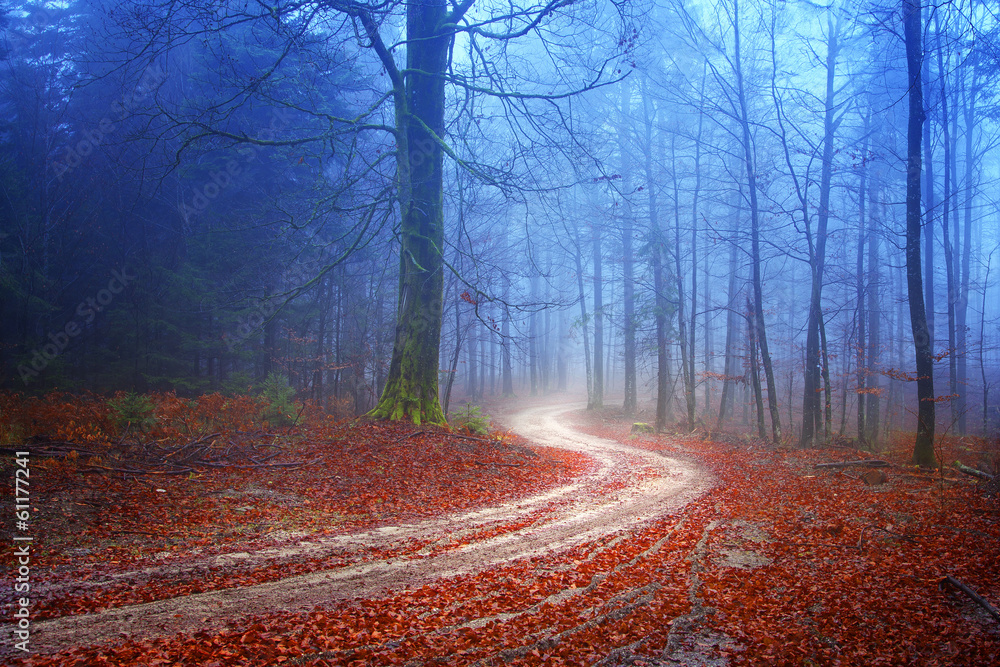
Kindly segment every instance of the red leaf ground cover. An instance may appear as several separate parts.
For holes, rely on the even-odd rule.
[[[1000,604],[1000,507],[971,481],[947,481],[953,473],[931,475],[905,467],[905,443],[881,456],[895,461],[885,485],[866,486],[856,472],[816,470],[815,463],[860,456],[852,451],[777,449],[754,442],[629,435],[630,423],[607,411],[601,419],[582,413],[577,417],[595,434],[701,462],[719,479],[715,487],[682,510],[625,533],[605,536],[561,552],[516,561],[374,598],[335,602],[298,614],[273,612],[235,621],[223,629],[75,649],[23,660],[29,665],[486,665],[711,665],[1000,665],[1000,624],[941,582],[947,573],[959,578],[995,604]],[[147,479],[78,472],[87,461],[37,460],[39,497],[52,499],[36,522],[45,552],[41,576],[50,584],[81,582],[112,565],[126,573],[151,563],[176,562],[213,553],[267,546],[294,533],[336,533],[487,504],[563,483],[584,472],[589,464],[555,450],[531,451],[508,435],[493,443],[455,438],[442,431],[383,424],[344,425],[315,417],[284,440],[281,461],[322,461],[298,468],[212,469],[193,476]],[[137,588],[132,580],[91,590],[66,589],[33,607],[33,617],[58,616],[214,588],[239,586],[339,565],[335,558],[315,561],[306,558],[253,568],[225,567]],[[87,501],[77,514],[66,504]],[[506,525],[483,533],[516,529]]]

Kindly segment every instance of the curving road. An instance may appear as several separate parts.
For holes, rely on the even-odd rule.
[[[351,565],[253,586],[209,592],[32,624],[32,650],[41,653],[123,639],[122,628],[128,628],[130,638],[159,636],[201,628],[222,627],[228,619],[273,610],[291,611],[306,610],[334,599],[377,596],[388,591],[417,586],[437,578],[480,571],[509,560],[562,550],[674,512],[712,486],[711,476],[692,463],[572,430],[559,417],[582,407],[582,403],[531,407],[505,419],[511,429],[537,444],[579,452],[594,461],[591,471],[566,485],[496,506],[435,519],[320,539],[251,554],[229,554],[212,559],[207,565],[333,553],[352,555]],[[373,551],[409,545],[416,541],[425,544],[421,550],[401,558],[372,559]]]

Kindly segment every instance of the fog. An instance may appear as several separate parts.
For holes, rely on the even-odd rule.
[[[917,376],[906,254],[907,134],[910,95],[901,6],[839,1],[825,8],[806,2],[463,3],[189,2],[4,2],[0,59],[0,352],[4,389],[33,395],[47,391],[253,393],[268,376],[284,378],[298,394],[337,415],[413,416],[411,402],[439,400],[445,413],[505,396],[584,396],[592,408],[615,406],[669,429],[729,429],[775,439],[854,438],[873,443],[916,428]],[[980,3],[957,2],[923,15],[920,284],[933,358],[937,434],[994,432],[1000,422],[1000,238],[996,15]]]

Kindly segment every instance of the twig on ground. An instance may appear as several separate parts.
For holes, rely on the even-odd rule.
[[[815,468],[824,469],[835,469],[849,467],[887,467],[892,464],[884,460],[872,459],[870,460],[859,460],[840,462],[832,462],[815,464]]]
[[[488,443],[493,443],[495,441],[484,438],[466,435],[454,433],[449,433],[443,434],[445,438],[446,437],[450,437],[457,438],[474,441]]]
[[[941,582],[942,584],[946,582],[958,589],[984,609],[998,622],[1000,622],[1000,612],[977,593],[961,581],[950,575],[946,575]]]

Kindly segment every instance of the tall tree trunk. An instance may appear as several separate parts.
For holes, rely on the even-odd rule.
[[[504,288],[504,299],[501,328],[501,374],[502,396],[507,399],[515,396],[513,381],[512,356],[511,346],[513,343],[510,330],[510,311],[506,305],[510,297],[510,279],[507,275],[503,277]]]
[[[579,223],[574,226],[574,254],[581,315],[581,326],[583,337],[588,410],[593,406],[593,380],[589,328],[589,318],[586,305],[585,292],[582,242],[579,231]]]
[[[602,259],[601,228],[595,221],[592,226],[592,244],[594,268],[593,275],[594,292],[593,296],[594,304],[594,373],[592,399],[590,405],[591,410],[603,408],[604,381],[603,337],[604,327]]]
[[[955,322],[956,280],[954,262],[954,253],[951,235],[952,212],[957,193],[953,191],[955,181],[953,137],[950,114],[947,80],[950,61],[945,62],[941,34],[940,15],[934,12],[936,46],[941,99],[941,122],[944,138],[944,170],[942,232],[945,260],[947,297],[946,301],[949,373],[949,393],[953,398],[957,393],[956,335]],[[951,400],[950,405],[952,421],[954,424],[956,404]]]
[[[934,449],[935,412],[933,381],[933,360],[922,289],[920,240],[921,228],[920,192],[922,127],[925,117],[923,102],[921,75],[922,41],[920,6],[913,0],[902,0],[902,6],[908,78],[909,103],[907,137],[906,212],[906,263],[907,291],[912,335],[915,348],[918,402],[916,435],[913,458],[914,464],[931,467],[935,464]]]
[[[448,373],[444,395],[443,410],[445,417],[449,413],[450,407],[450,399],[454,385],[462,347],[462,336],[460,299],[456,299],[455,308],[455,347]]]
[[[987,257],[985,263],[985,275],[982,281],[983,287],[980,314],[981,312],[979,332],[979,356],[980,379],[983,388],[982,409],[982,430],[983,434],[989,433],[989,405],[990,383],[985,362],[985,339],[987,315],[987,296],[994,249]]]
[[[836,21],[828,14],[828,49],[826,61],[826,91],[824,115],[824,133],[821,172],[819,208],[817,212],[817,229],[814,244],[810,243],[811,292],[807,326],[806,357],[801,445],[810,446],[820,434],[821,423],[825,424],[822,440],[826,441],[829,424],[821,421],[820,396],[820,382],[822,374],[828,374],[825,345],[821,345],[822,299],[831,186],[835,136],[839,122],[836,117],[835,84],[836,67],[840,48],[839,41],[840,21],[838,12]],[[829,410],[830,399],[827,394],[826,403]]]
[[[737,279],[739,271],[739,256],[740,250],[737,237],[742,213],[743,195],[741,178],[739,187],[735,194],[734,215],[730,242],[729,275],[727,290],[726,339],[725,345],[724,378],[718,419],[716,428],[721,430],[728,414],[734,404],[736,373],[738,362],[735,347],[741,324],[738,311],[740,303],[737,287]],[[746,381],[745,372],[742,379]]]
[[[767,385],[769,410],[771,421],[773,442],[777,443],[781,442],[781,431],[777,389],[767,342],[763,308],[760,243],[760,216],[754,145],[751,138],[749,114],[740,53],[739,1],[734,0],[734,65],[737,81],[737,97],[743,154],[747,179],[750,202],[751,226],[751,251],[753,306],[752,324],[755,342],[759,347]]]
[[[566,343],[567,339],[566,320],[566,316],[565,312],[559,312],[559,325],[556,352],[557,391],[564,392],[568,390],[568,372],[567,349]]]
[[[490,329],[490,353],[489,370],[490,368],[489,392],[490,396],[495,396],[497,391],[497,343],[497,338],[495,330]]]
[[[688,354],[687,376],[690,383],[689,421],[692,431],[695,425],[696,401],[696,377],[695,370],[698,281],[698,251],[699,203],[702,178],[701,169],[702,141],[704,125],[704,115],[699,104],[697,131],[694,142],[695,153],[694,160],[694,173],[695,183],[692,195],[691,261],[691,282]],[[704,101],[708,65],[707,60],[703,67],[700,95],[700,101]]]
[[[480,349],[480,365],[479,363],[480,372],[479,385],[477,395],[477,399],[482,400],[486,395],[487,358],[486,349],[486,341],[481,338],[479,347]]]
[[[647,79],[643,77],[642,88],[644,131],[643,149],[645,180],[648,200],[649,220],[648,233],[651,263],[653,272],[654,306],[654,317],[656,332],[657,370],[656,371],[656,412],[655,427],[657,432],[662,432],[666,428],[668,407],[668,385],[669,375],[667,349],[667,316],[668,304],[666,296],[666,283],[663,270],[664,248],[664,240],[659,221],[658,188],[654,185],[659,179],[653,168],[653,130],[657,111],[648,93]]]
[[[537,311],[532,311],[529,317],[529,336],[528,340],[529,352],[530,396],[537,396],[538,392],[539,360],[539,347],[540,343],[539,338],[538,315]],[[536,304],[538,303],[538,277],[536,273],[530,279],[532,301]]]
[[[551,308],[545,308],[542,326],[541,344],[539,350],[541,390],[543,394],[547,394],[550,389],[550,380],[552,363],[551,338]]]
[[[632,183],[632,161],[628,138],[627,124],[631,103],[630,98],[631,90],[627,79],[620,82],[620,108],[621,118],[618,128],[618,138],[622,183],[622,223],[621,228],[623,260],[623,310],[624,366],[624,397],[623,410],[626,415],[633,415],[637,407],[636,332],[634,293],[633,214],[631,203]]]
[[[478,390],[479,380],[477,363],[478,343],[477,330],[475,326],[475,316],[473,315],[472,320],[467,328],[468,352],[468,366],[466,376],[467,383],[466,392],[469,400],[474,402],[479,399]]]
[[[866,206],[868,167],[868,149],[870,137],[870,110],[863,117],[861,157],[859,172],[858,201],[858,238],[856,250],[855,289],[856,298],[855,313],[855,328],[857,335],[855,342],[856,374],[856,387],[857,403],[856,408],[858,441],[863,449],[870,449],[870,443],[866,441],[865,420],[866,397],[868,388],[868,377],[866,371],[867,317],[866,304],[865,247],[867,236],[867,228],[870,224]]]
[[[865,441],[874,449],[879,439],[881,382],[878,366],[880,362],[879,356],[881,347],[880,333],[881,329],[881,305],[879,294],[881,280],[879,250],[879,237],[877,228],[876,203],[876,195],[878,184],[874,175],[870,180],[869,199],[869,220],[867,234],[867,269],[868,273],[867,288],[868,342],[866,357],[866,377],[868,378],[869,390],[865,395]]]
[[[714,373],[714,326],[708,315],[712,298],[711,282],[709,278],[709,264],[706,260],[703,265],[703,288],[702,311],[705,315],[703,330],[703,345],[704,373],[709,374]],[[704,381],[704,391],[703,414],[706,421],[711,410],[712,390],[714,386],[712,382]]]
[[[749,347],[748,356],[751,384],[753,391],[758,437],[764,440],[767,436],[764,415],[764,409],[760,376],[759,359],[758,355],[757,328],[755,320],[755,307],[748,296],[747,301],[747,318]]]
[[[445,423],[445,416],[439,403],[438,388],[439,358],[443,305],[443,155],[445,84],[454,36],[453,27],[472,4],[456,6],[451,14],[447,0],[426,0],[407,6],[405,79],[378,33],[379,27],[371,14],[359,9],[357,16],[392,82],[396,127],[397,195],[400,213],[400,277],[395,341],[386,385],[378,404],[368,415],[374,418],[411,420],[415,423]]]
[[[959,434],[963,435],[967,432],[968,354],[968,311],[971,267],[971,256],[974,196],[976,191],[975,176],[976,155],[974,149],[975,135],[977,126],[976,113],[976,104],[979,88],[978,76],[979,70],[978,62],[974,61],[968,72],[968,80],[963,87],[963,102],[965,141],[965,153],[963,242],[961,256],[961,277],[956,305],[956,325],[958,336],[956,350],[960,395],[956,401],[959,417],[957,428]]]
[[[929,340],[929,345],[933,350],[935,333],[935,255],[934,251],[935,219],[937,212],[935,198],[933,160],[933,136],[931,119],[925,119],[922,129],[924,160],[923,165],[925,180],[922,196],[925,203],[924,238],[924,283],[923,287]],[[929,86],[931,79],[931,58],[922,58],[921,69],[922,81]],[[926,11],[931,12],[929,4]]]
[[[678,333],[681,355],[681,361],[687,419],[687,430],[692,431],[695,427],[696,400],[693,367],[690,361],[694,351],[689,347],[691,340],[688,335],[687,326],[686,300],[684,287],[684,273],[681,259],[680,210],[680,196],[676,150],[676,132],[671,137],[671,177],[674,200],[674,274],[677,296]]]
[[[828,442],[831,436],[832,422],[832,384],[830,375],[828,347],[825,325],[825,319],[821,311],[818,324],[820,333],[822,368],[823,391],[824,399],[824,427],[823,438],[824,442]]]
[[[514,397],[512,359],[510,332],[510,324],[509,315],[505,312],[502,325],[501,362],[501,392],[503,397],[508,398]]]

